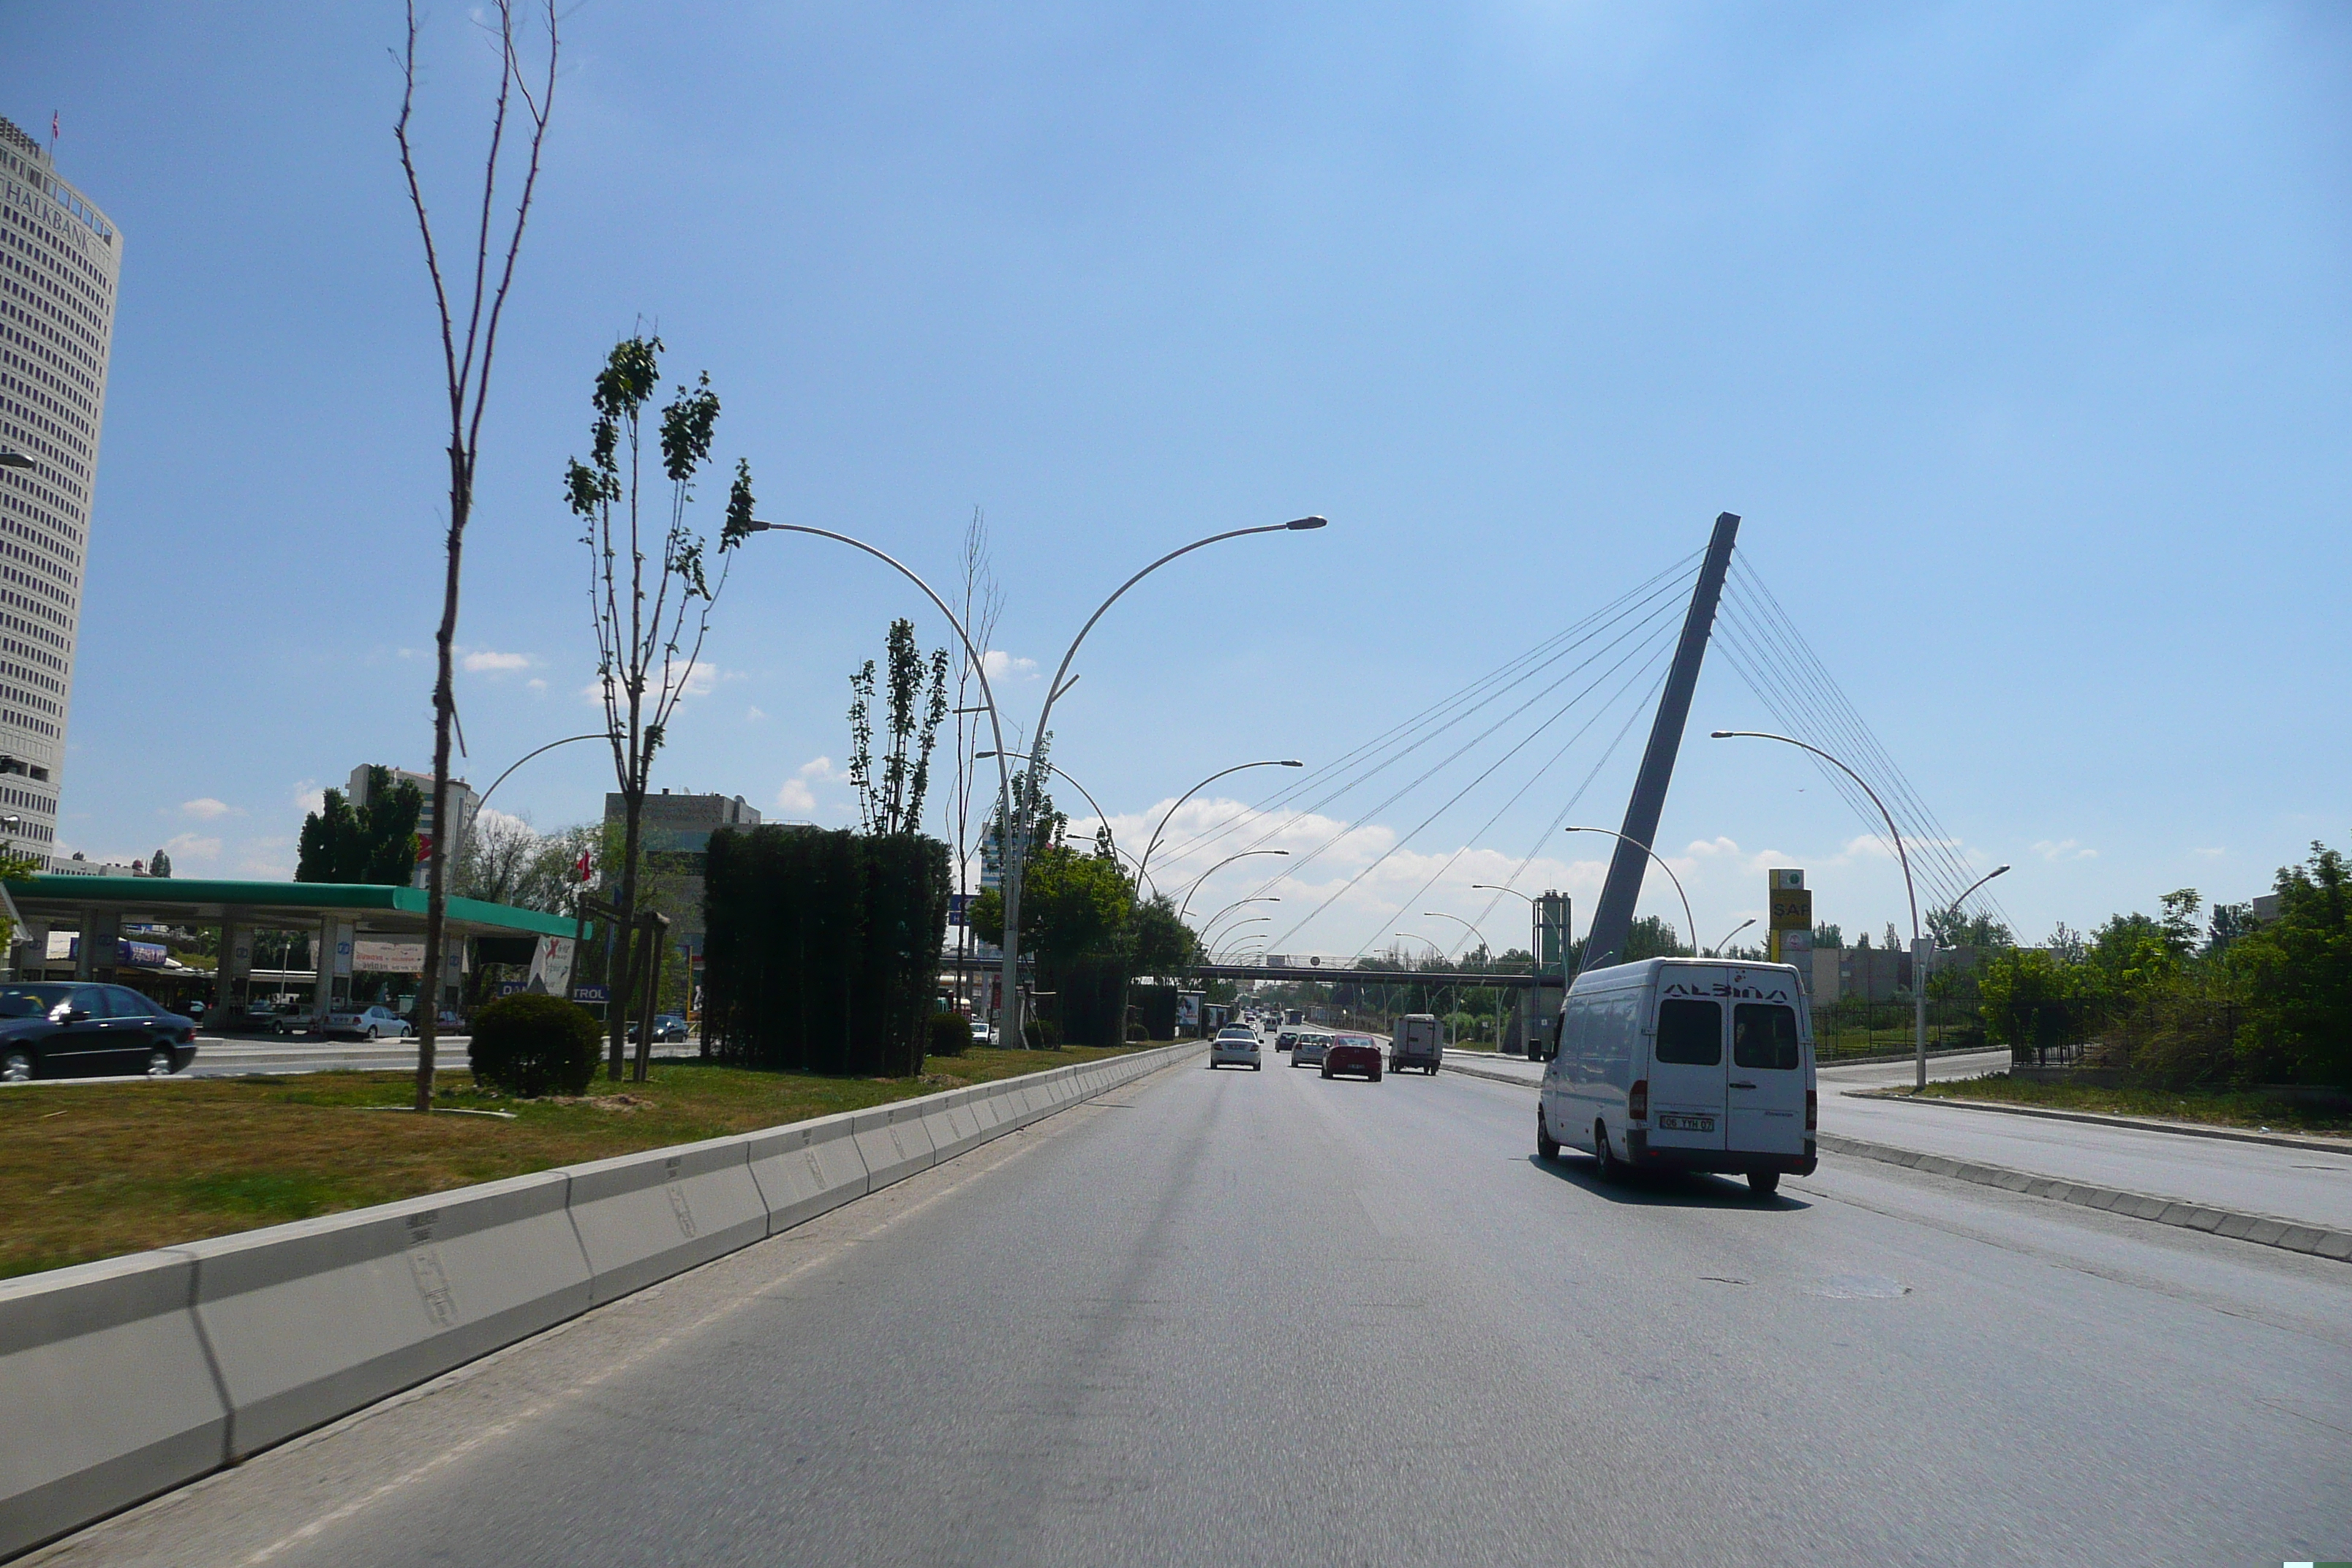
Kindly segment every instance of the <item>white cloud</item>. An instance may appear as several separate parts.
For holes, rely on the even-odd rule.
[[[504,652],[488,649],[477,649],[465,652],[461,657],[461,666],[467,673],[510,673],[532,668],[540,662],[536,656],[517,652]]]
[[[748,707],[745,715],[745,722],[755,722],[764,720],[767,716],[761,709],[755,705]]]
[[[233,815],[243,815],[238,810],[215,798],[199,797],[182,803],[178,809],[181,815],[199,820],[208,821]]]
[[[323,812],[323,789],[311,780],[304,779],[294,785],[293,803],[296,809],[307,814]]]
[[[2042,840],[2034,844],[2032,848],[2046,861],[2053,863],[2096,858],[2096,849],[2081,847],[2076,839],[2070,837],[2061,841]]]
[[[2218,858],[2227,855],[2226,847],[2194,847],[2191,852],[2198,857],[2209,858]]]
[[[205,837],[191,833],[184,833],[170,839],[163,847],[175,863],[184,859],[210,860],[217,858],[222,849],[222,840],[216,837]]]
[[[526,682],[527,689],[536,692],[543,692],[549,689],[549,684],[544,679],[534,678]]]
[[[806,813],[814,812],[819,807],[811,783],[843,783],[845,776],[837,772],[830,757],[821,755],[803,764],[793,778],[786,780],[780,788],[775,798],[775,805],[782,810]]]
[[[999,649],[989,649],[982,654],[982,667],[992,681],[1001,680],[1009,674],[1026,679],[1034,679],[1038,673],[1037,661],[1025,658],[1017,658]]]

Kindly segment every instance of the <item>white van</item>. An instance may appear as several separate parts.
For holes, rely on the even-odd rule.
[[[1588,972],[1577,977],[1565,1000],[1555,1049],[1541,1083],[1537,1133],[1538,1152],[1549,1161],[1564,1146],[1591,1150],[1607,1178],[1632,1168],[1744,1173],[1758,1196],[1772,1194],[1782,1173],[1811,1174],[1816,1167],[1817,1089],[1809,1008],[1794,965],[1654,958]]]
[[[1413,1067],[1431,1076],[1438,1072],[1444,1053],[1441,1021],[1433,1015],[1404,1015],[1395,1020],[1390,1063],[1392,1071]]]

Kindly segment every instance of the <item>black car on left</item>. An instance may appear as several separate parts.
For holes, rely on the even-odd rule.
[[[121,985],[76,982],[0,984],[0,1083],[82,1076],[138,1075],[164,1078],[185,1068],[196,1055],[194,1021],[167,1010],[138,992]]]

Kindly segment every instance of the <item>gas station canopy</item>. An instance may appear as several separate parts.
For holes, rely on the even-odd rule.
[[[126,923],[234,924],[259,929],[310,930],[328,919],[341,920],[368,933],[423,934],[428,897],[423,889],[401,886],[44,874],[6,883],[6,892],[27,922],[47,924],[103,911]],[[458,936],[572,936],[577,929],[571,918],[473,900],[448,898],[446,929]]]

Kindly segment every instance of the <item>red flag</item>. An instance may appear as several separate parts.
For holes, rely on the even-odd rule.
[[[583,848],[576,864],[576,879],[583,883],[589,880],[591,873],[591,861],[589,853]]]

